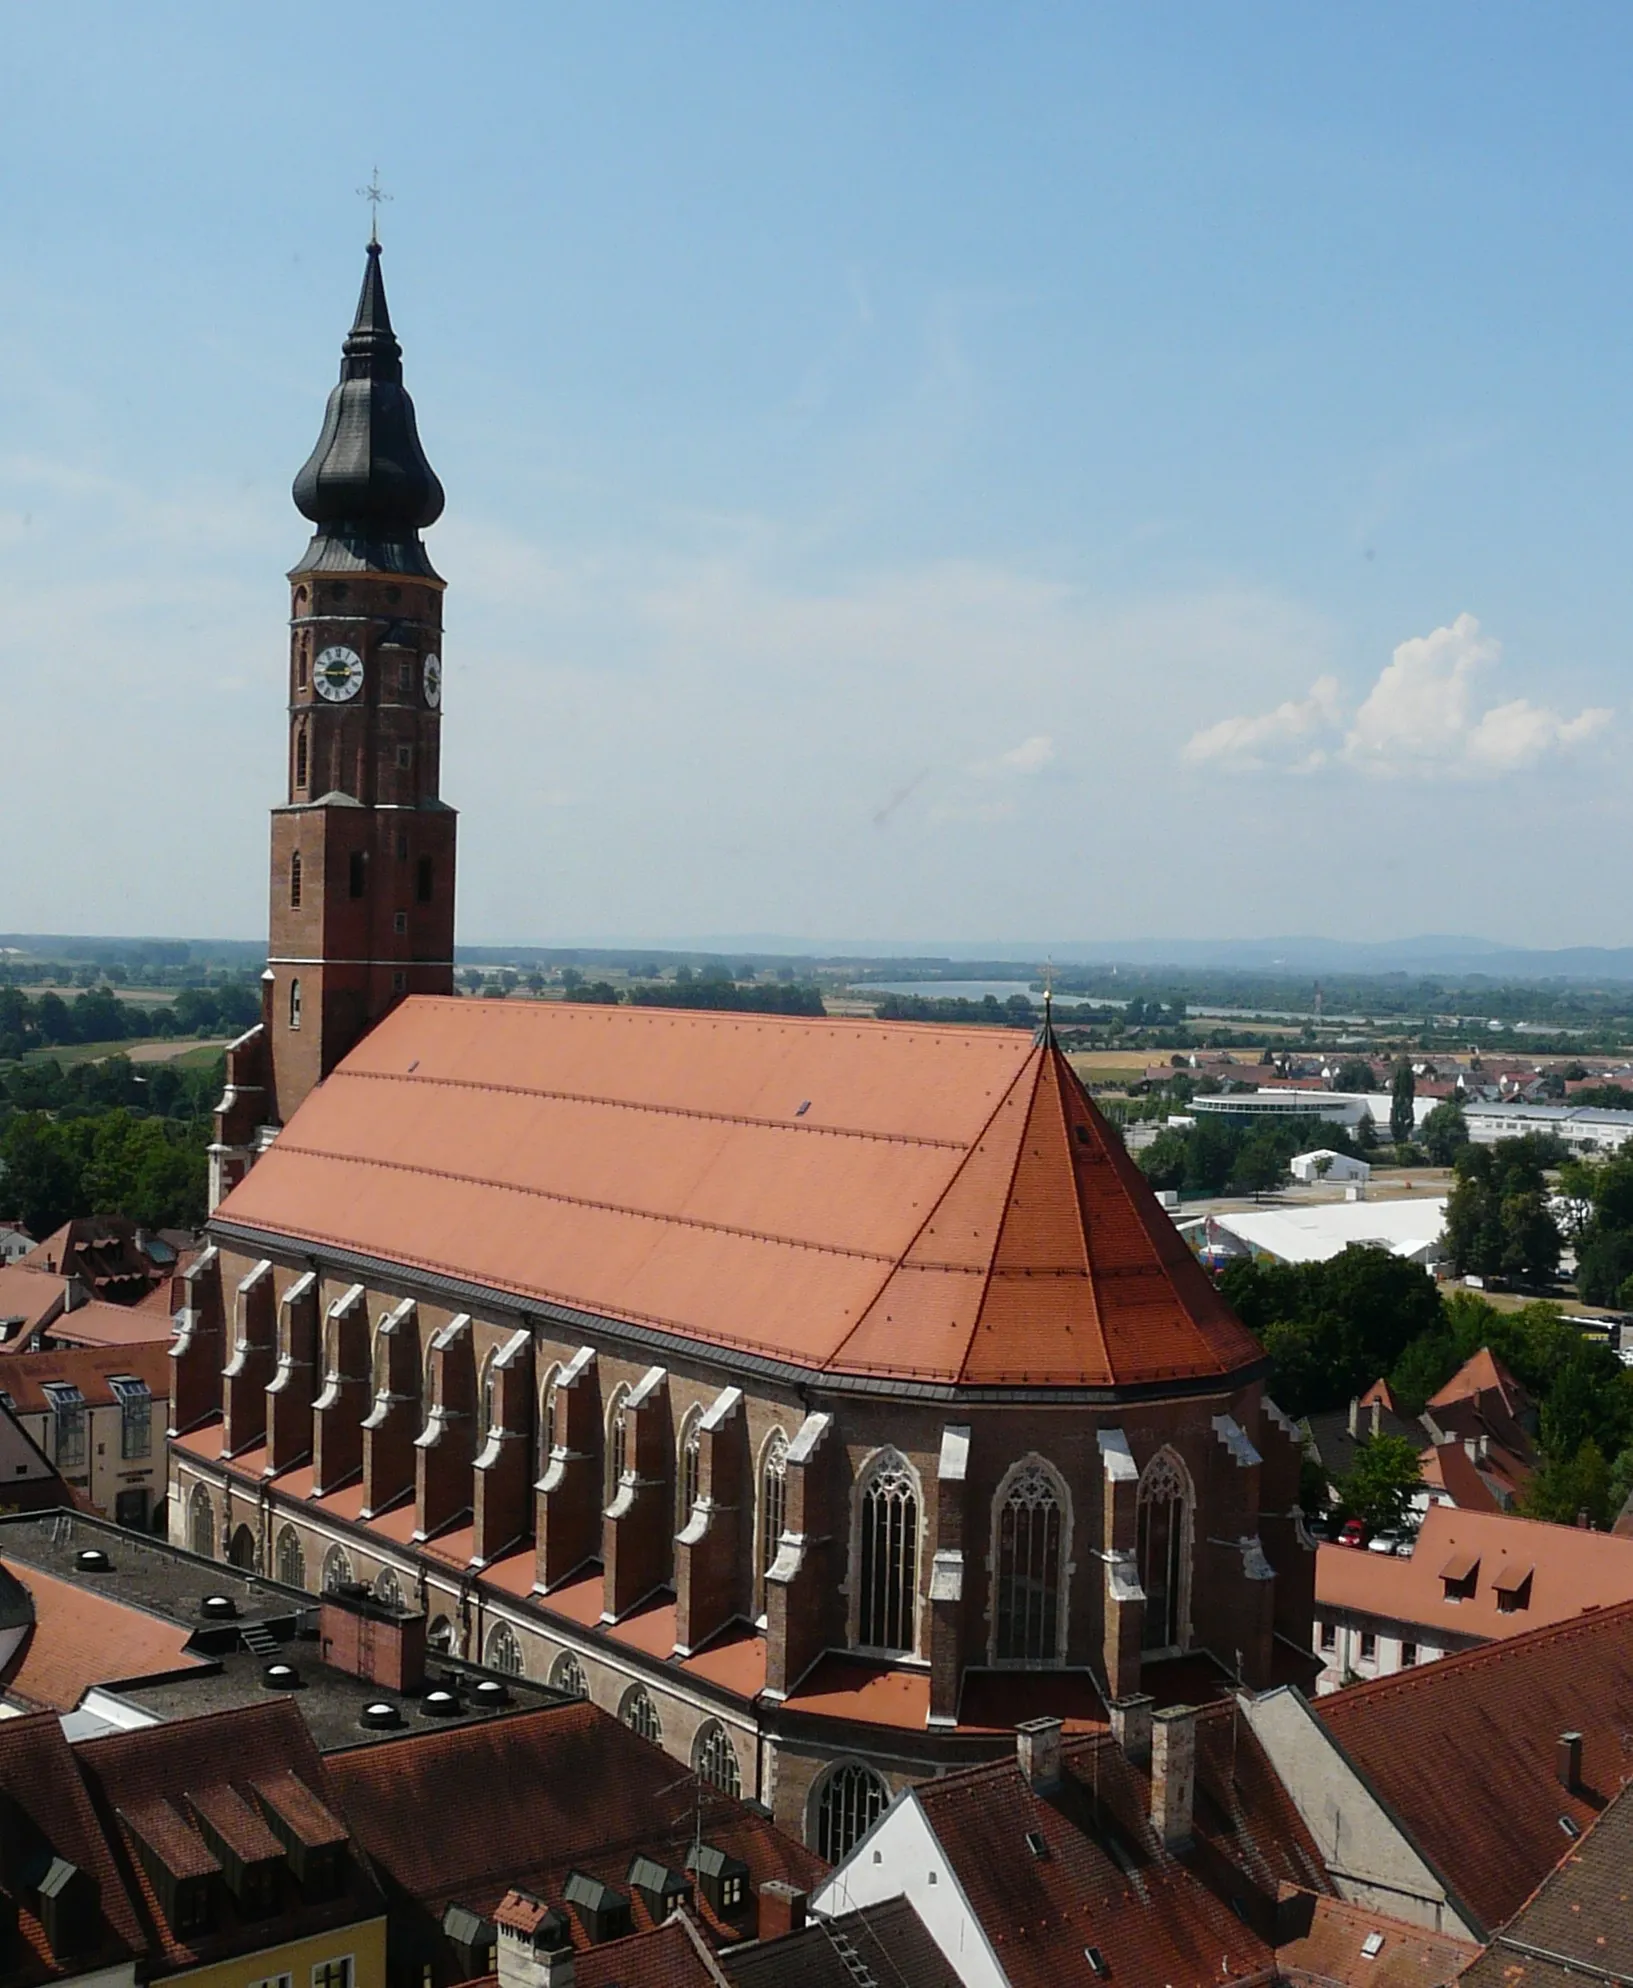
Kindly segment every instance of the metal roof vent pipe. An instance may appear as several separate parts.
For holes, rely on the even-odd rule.
[[[1580,1794],[1582,1786],[1582,1755],[1583,1737],[1581,1733],[1572,1731],[1559,1735],[1556,1748],[1556,1773],[1561,1786],[1570,1793]]]
[[[1017,1762],[1022,1775],[1032,1789],[1042,1791],[1058,1786],[1061,1778],[1061,1741],[1063,1721],[1056,1717],[1041,1717],[1019,1724],[1016,1729]]]
[[[1152,1732],[1151,1788],[1151,1822],[1166,1849],[1176,1850],[1190,1843],[1193,1831],[1195,1770],[1196,1709],[1178,1705],[1154,1714]]]

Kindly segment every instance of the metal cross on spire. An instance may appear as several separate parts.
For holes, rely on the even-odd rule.
[[[378,225],[379,204],[383,201],[391,201],[394,197],[383,190],[377,165],[373,170],[369,184],[356,190],[359,197],[365,198],[371,205],[371,227],[370,246],[379,246]]]

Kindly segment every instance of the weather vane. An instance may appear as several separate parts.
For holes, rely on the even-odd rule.
[[[371,205],[371,229],[370,246],[379,246],[378,225],[379,204],[383,201],[390,201],[394,197],[382,189],[377,165],[373,170],[369,184],[356,190],[359,197],[365,198]]]

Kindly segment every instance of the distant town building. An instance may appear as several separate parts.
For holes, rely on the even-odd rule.
[[[1176,1226],[1194,1252],[1212,1268],[1239,1256],[1282,1263],[1324,1262],[1353,1246],[1378,1247],[1431,1269],[1443,1259],[1446,1200],[1441,1196],[1397,1200],[1313,1203],[1281,1207],[1225,1211],[1181,1220]]]
[[[1556,1137],[1575,1155],[1594,1155],[1618,1151],[1633,1135],[1633,1112],[1564,1104],[1532,1103],[1515,1100],[1500,1102],[1470,1102],[1462,1108],[1472,1144],[1488,1145],[1533,1134]]]
[[[171,1366],[168,1337],[127,1347],[74,1349],[13,1355],[0,1361],[0,1400],[68,1484],[82,1491],[92,1507],[121,1526],[141,1530],[166,1523],[167,1435]]]
[[[1289,1163],[1289,1173],[1294,1180],[1304,1184],[1337,1184],[1354,1183],[1364,1185],[1370,1181],[1372,1169],[1367,1161],[1328,1148],[1322,1148],[1294,1156]]]

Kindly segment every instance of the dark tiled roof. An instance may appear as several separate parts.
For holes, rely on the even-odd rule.
[[[172,1869],[201,1868],[199,1852],[209,1855],[191,1817],[195,1800],[293,1772],[325,1809],[335,1810],[321,1759],[296,1708],[285,1698],[234,1711],[142,1728],[80,1743],[74,1751],[104,1827],[122,1856],[125,1877],[151,1929],[151,1947],[166,1967],[207,1965],[283,1941],[307,1937],[384,1913],[384,1901],[360,1858],[349,1859],[345,1891],[335,1901],[308,1903],[289,1890],[276,1918],[241,1919],[225,1889],[219,1890],[211,1929],[183,1940],[167,1924],[137,1844],[141,1836]]]
[[[1274,1902],[1284,1883],[1325,1892],[1329,1887],[1316,1847],[1249,1729],[1223,1704],[1198,1714],[1194,1845],[1180,1856],[1163,1849],[1149,1825],[1150,1782],[1105,1735],[1065,1743],[1061,1785],[1044,1793],[1031,1788],[1012,1761],[958,1773],[919,1788],[916,1795],[1013,1988],[1056,1988],[1064,1980],[1084,1978],[1084,1946],[1099,1947],[1119,1988],[1183,1988],[1261,1972],[1270,1966]]]
[[[1633,1788],[1619,1793],[1463,1977],[1468,1988],[1552,1988],[1568,1979],[1579,1986],[1584,1977],[1633,1981]]]
[[[575,1965],[575,1980],[579,1988],[718,1988],[718,1982],[710,1965],[704,1943],[679,1916],[656,1929],[579,1952]],[[847,1981],[846,1988],[855,1988],[855,1983]]]
[[[723,1966],[735,1988],[857,1988],[857,1977],[844,1959],[844,1945],[854,1951],[875,1981],[893,1988],[957,1988],[959,1978],[905,1897],[854,1911],[724,1956]]]
[[[587,1703],[577,1702],[453,1730],[438,1730],[330,1756],[326,1764],[338,1804],[366,1851],[420,1909],[421,1940],[447,1904],[457,1902],[490,1917],[513,1886],[559,1907],[569,1872],[576,1869],[626,1892],[629,1861],[639,1852],[678,1870],[688,1864],[696,1817],[692,1783],[676,1779],[675,1760]],[[707,1793],[701,1816],[701,1837],[746,1864],[753,1889],[776,1877],[808,1890],[826,1866],[782,1833],[764,1815],[724,1795]],[[636,1925],[642,1925],[644,1909],[635,1901]]]
[[[1561,1816],[1584,1830],[1604,1801],[1617,1793],[1630,1766],[1623,1742],[1633,1700],[1633,1601],[1346,1689],[1315,1701],[1315,1714],[1469,1911],[1489,1930],[1509,1919],[1568,1847]],[[1556,1770],[1556,1741],[1566,1731],[1582,1732],[1584,1795],[1561,1787]]]
[[[1480,1951],[1475,1945],[1331,1897],[1306,1896],[1283,1908],[1284,1933],[1277,1950],[1278,1969],[1284,1979],[1313,1988],[1339,1983],[1341,1988],[1446,1988]],[[1289,1938],[1284,1930],[1289,1919],[1296,1928]]]

